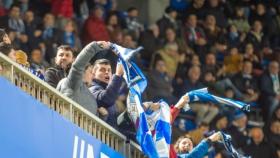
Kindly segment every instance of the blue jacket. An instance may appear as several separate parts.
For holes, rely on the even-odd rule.
[[[116,127],[117,121],[117,116],[115,103],[118,97],[122,82],[122,77],[116,76],[118,75],[113,75],[112,79],[109,84],[102,82],[98,80],[94,80],[93,83],[93,84],[89,89],[92,94],[96,100],[97,102],[98,107],[103,107],[107,109],[109,114],[110,115],[106,118],[102,118],[103,120],[107,122],[111,125],[115,127]]]
[[[207,153],[210,146],[210,142],[209,142],[206,140],[202,140],[190,153],[178,154],[178,158],[203,158]]]

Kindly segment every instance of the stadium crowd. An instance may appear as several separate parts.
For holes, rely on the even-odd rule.
[[[171,105],[175,105],[182,95],[189,91],[206,87],[214,94],[225,97],[243,101],[251,105],[251,113],[246,113],[227,106],[201,102],[190,104],[191,111],[181,111],[174,122],[172,134],[175,150],[179,153],[179,144],[176,139],[190,138],[192,145],[196,146],[204,139],[209,142],[208,157],[231,157],[228,153],[215,142],[218,138],[205,139],[213,131],[225,131],[232,136],[234,146],[245,155],[250,155],[254,158],[280,158],[280,86],[279,73],[280,51],[280,0],[185,0],[180,1],[172,0],[162,16],[155,24],[140,23],[139,18],[140,12],[134,5],[126,10],[117,10],[117,1],[112,0],[0,0],[0,51],[61,92],[79,103],[121,132],[135,139],[135,130],[131,130],[131,122],[125,113],[123,122],[117,122],[118,116],[126,111],[126,99],[128,90],[122,77],[124,69],[117,62],[117,57],[111,50],[99,48],[109,48],[108,42],[101,42],[97,43],[91,41],[109,41],[127,48],[136,48],[141,45],[145,48],[133,59],[144,72],[148,80],[148,85],[142,100],[156,101],[163,99]]]

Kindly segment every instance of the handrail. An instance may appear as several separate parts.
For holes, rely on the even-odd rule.
[[[63,95],[54,88],[43,81],[1,53],[0,54],[0,66],[2,65],[3,70],[0,71],[0,75],[5,77],[14,84],[35,98],[63,116],[93,136],[100,140],[107,145],[127,157],[144,157],[139,146],[133,142],[126,143],[127,138],[119,132],[102,120],[93,114],[71,99]]]

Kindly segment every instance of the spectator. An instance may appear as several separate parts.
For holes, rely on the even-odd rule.
[[[149,85],[147,88],[147,95],[149,100],[157,101],[161,99],[164,99],[169,105],[174,104],[175,104],[176,100],[176,99],[172,94],[173,90],[171,82],[171,78],[167,75],[166,64],[162,59],[158,59],[155,63],[155,64],[152,70],[148,73],[147,77]]]
[[[178,139],[175,144],[174,147],[178,157],[181,158],[195,157],[196,158],[203,158],[207,153],[209,148],[211,147],[212,143],[217,142],[222,139],[222,138],[219,132],[214,133],[214,134],[203,140],[194,148],[193,149],[193,144],[191,139],[190,136],[183,136]]]
[[[234,146],[238,149],[243,149],[243,147],[245,147],[247,142],[249,138],[248,136],[247,123],[247,118],[246,114],[239,110],[236,110],[234,116],[232,124],[227,130],[228,132],[232,137],[232,142]]]
[[[13,61],[16,62],[16,58],[15,51],[11,44],[4,43],[0,43],[0,52],[7,56],[8,57]]]
[[[231,76],[237,73],[241,70],[241,66],[243,59],[242,55],[239,52],[238,48],[237,47],[233,47],[229,49],[229,55],[227,55],[224,59],[224,68],[225,68],[224,72],[229,76]]]
[[[167,68],[167,73],[169,77],[173,79],[175,75],[177,67],[179,62],[181,62],[182,58],[180,58],[180,56],[178,52],[178,45],[175,43],[171,43],[173,44],[168,44],[156,54],[154,55],[157,55],[154,59],[155,61],[157,58],[157,56],[160,58],[162,58],[165,63],[169,63],[168,64],[166,68]],[[153,60],[152,62],[154,62]]]
[[[255,52],[253,44],[249,43],[248,42],[245,46],[245,51],[243,55],[244,60],[247,60],[252,62],[253,66],[254,73],[258,73],[258,70],[259,72],[262,68],[261,63],[259,62],[261,62],[259,57],[259,53]]]
[[[23,21],[20,16],[20,6],[16,4],[14,4],[10,7],[9,14],[9,15],[1,17],[0,20],[0,27],[2,27],[12,29],[16,31],[18,35],[22,35],[25,31],[25,26]]]
[[[278,104],[278,106],[273,113],[271,120],[279,120],[280,122],[280,107]]]
[[[215,78],[217,78],[217,79],[221,77],[222,74],[223,76],[224,71],[223,73],[223,69],[221,69],[218,65],[216,61],[216,57],[214,53],[208,53],[207,55],[206,53],[204,64],[202,66],[202,70],[203,74],[206,72],[212,72],[210,73],[215,74]]]
[[[38,48],[36,48],[31,51],[30,67],[31,68],[35,70],[36,71],[41,71],[42,74],[44,74],[46,70],[47,66],[48,68],[48,63],[45,61],[44,60],[42,51]]]
[[[248,43],[252,43],[254,47],[254,51],[255,49],[258,53],[267,43],[267,42],[266,38],[262,30],[263,30],[263,27],[261,22],[257,20],[253,22],[253,27],[252,25],[251,29],[250,33],[249,31],[245,40],[245,44]]]
[[[98,42],[93,42],[89,44],[80,52],[75,61],[71,67],[69,73],[66,78],[62,79],[58,84],[56,89],[66,96],[72,99],[94,114],[97,115],[97,106],[96,99],[94,99],[91,93],[88,88],[88,83],[92,81],[93,77],[93,74],[89,72],[91,71],[87,69],[84,68],[89,68],[91,67],[86,65],[91,59],[97,53],[103,49],[108,49],[110,44],[109,42],[100,41]]]
[[[214,15],[210,14],[207,14],[204,23],[204,31],[207,38],[207,43],[209,46],[210,47],[214,44],[216,40],[222,36],[223,36],[223,32],[222,31],[216,24],[216,19]]]
[[[181,32],[180,33],[179,26],[180,28],[179,24],[176,19],[177,15],[177,11],[171,7],[169,5],[165,10],[165,12],[162,18],[157,21],[157,24],[159,28],[160,34],[159,33],[160,37],[160,38],[164,38],[166,33],[166,31],[169,27],[170,28],[174,29],[176,34],[178,35],[176,36],[180,36]]]
[[[78,35],[78,31],[75,21],[71,19],[67,19],[69,20],[66,20],[66,22],[64,26],[64,30],[62,35],[60,38],[62,38],[61,40],[63,44],[65,44],[71,46],[71,48],[75,50],[76,51],[80,51],[81,47],[82,47],[81,45],[81,41]]]
[[[245,33],[249,32],[250,28],[250,27],[249,23],[245,16],[245,12],[244,8],[240,6],[236,6],[235,8],[235,12],[234,16],[230,19],[229,20],[229,24],[231,25],[235,25],[237,29],[240,33]]]
[[[205,12],[205,0],[193,0],[192,3],[192,4],[186,11],[184,16],[182,17],[185,18],[189,16],[189,15],[194,14],[197,16],[198,20],[199,21],[200,21],[204,18]]]
[[[38,43],[44,51],[46,61],[50,63],[52,63],[52,61],[55,56],[55,51],[57,48],[57,46],[61,44],[60,38],[58,37],[61,37],[62,31],[55,27],[55,17],[54,15],[50,13],[46,13],[44,16],[43,21],[43,25],[38,27],[40,31],[35,31],[36,36],[35,34],[36,40],[40,43]]]
[[[233,25],[233,24],[229,26],[228,29],[228,33],[226,35],[227,40],[226,38],[227,42],[228,40],[229,47],[238,47],[242,44],[240,43],[243,42],[245,38],[246,34],[239,32],[238,31],[236,25]]]
[[[136,48],[137,46],[137,44],[135,40],[134,42],[133,35],[130,33],[125,33],[123,36],[123,41],[122,45],[127,48]]]
[[[56,88],[59,81],[67,76],[72,63],[74,60],[74,52],[72,48],[70,46],[66,45],[63,45],[58,47],[57,52],[55,59],[55,66],[47,69],[45,75],[45,81],[50,85],[55,88]]]
[[[269,32],[268,31],[268,24],[270,24],[272,20],[271,16],[267,11],[266,7],[264,3],[258,3],[256,6],[255,10],[251,11],[249,18],[250,25],[251,24],[252,24],[256,21],[260,21],[263,27],[264,34],[265,33]]]
[[[271,47],[274,48],[279,46],[280,44],[280,7],[278,6],[276,10],[276,13],[273,17],[272,15],[272,20],[269,24],[268,27],[268,31],[270,39]]]
[[[226,28],[228,24],[227,21],[227,19],[224,13],[224,9],[221,3],[221,1],[217,0],[208,0],[209,4],[209,6],[208,6],[206,11],[205,12],[205,16],[209,15],[210,14],[214,15],[216,19],[220,19],[217,22],[217,26],[219,27]]]
[[[204,51],[206,47],[205,47],[207,43],[205,34],[203,30],[199,27],[197,25],[197,16],[194,14],[190,14],[187,19],[187,21],[185,25],[185,28],[184,33],[186,41],[190,47],[194,49],[194,50],[200,57],[200,59],[203,55],[202,54]]]
[[[121,27],[119,18],[117,14],[118,13],[112,12],[110,13],[109,14],[106,19],[106,24],[107,30],[109,34],[110,38],[110,40],[111,40],[115,39],[113,37],[116,32],[121,31]]]
[[[226,115],[222,114],[218,114],[213,120],[212,122],[211,120],[210,128],[211,130],[220,131],[225,131],[227,129],[228,123],[228,117],[227,119]]]
[[[29,10],[25,12],[24,16],[25,32],[28,37],[28,39],[29,39],[27,44],[28,44],[27,48],[30,53],[32,49],[36,47],[38,47],[39,42],[36,42],[36,38],[40,37],[41,31],[37,30],[38,28],[38,20],[37,22],[34,16],[34,12],[30,10]]]
[[[102,41],[100,40],[108,41],[109,39],[109,34],[106,28],[105,21],[104,23],[103,17],[104,11],[102,7],[103,6],[96,5],[88,18],[85,22],[83,26],[83,41],[85,45],[91,41]],[[91,29],[94,28],[96,29]]]
[[[162,45],[160,40],[159,37],[159,28],[156,24],[152,24],[147,30],[142,33],[141,34],[139,40],[139,45],[143,46],[144,48],[143,52],[139,53],[141,54],[142,61],[143,59],[145,63],[146,62],[147,67],[148,67],[152,59],[153,54],[157,52],[156,51],[160,49]]]
[[[123,70],[122,65],[118,64],[117,64],[116,68],[116,72],[113,76],[112,73],[112,69],[110,63],[110,61],[106,59],[100,59],[96,60],[93,66],[93,71],[92,73],[94,74],[92,86],[89,89],[91,93],[96,100],[98,107],[99,117],[109,124],[114,127],[117,128],[117,118],[116,101],[118,98],[123,79],[122,80]]]
[[[244,98],[241,99],[247,102],[253,102],[258,100],[259,93],[258,90],[258,88],[259,90],[257,81],[255,78],[252,73],[253,67],[252,63],[249,61],[244,61],[243,64],[242,71],[239,73],[233,76],[232,81],[235,87],[242,93],[243,93]]]
[[[272,158],[276,158],[278,157],[270,144],[264,140],[264,135],[263,130],[259,127],[255,127],[250,130],[250,135],[252,140],[245,146],[243,150],[244,150],[245,154],[248,155],[252,156],[254,158],[262,158],[267,157]]]
[[[2,42],[6,44],[11,44],[11,41],[8,35],[5,31],[4,29],[0,29],[0,42]]]
[[[138,17],[139,12],[137,8],[133,7],[129,7],[131,8],[128,8],[127,12],[127,16],[125,20],[126,24],[126,29],[127,27],[128,32],[132,33],[133,37],[136,39],[138,39],[140,35],[140,34],[144,29],[143,25],[139,22]]]
[[[275,61],[271,61],[269,65],[268,69],[261,77],[260,81],[261,99],[261,103],[263,111],[264,117],[266,119],[268,119],[272,114],[274,110],[275,110],[279,103],[280,95],[280,91],[279,72],[279,63]]]
[[[277,120],[273,120],[270,124],[269,131],[267,135],[268,137],[268,139],[273,148],[274,149],[275,149],[278,155],[279,158],[280,154],[280,121],[279,119]]]

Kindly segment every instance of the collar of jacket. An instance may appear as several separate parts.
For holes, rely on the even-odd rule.
[[[108,84],[99,80],[95,79],[93,79],[93,85],[99,85],[103,87],[105,89],[106,88]]]

